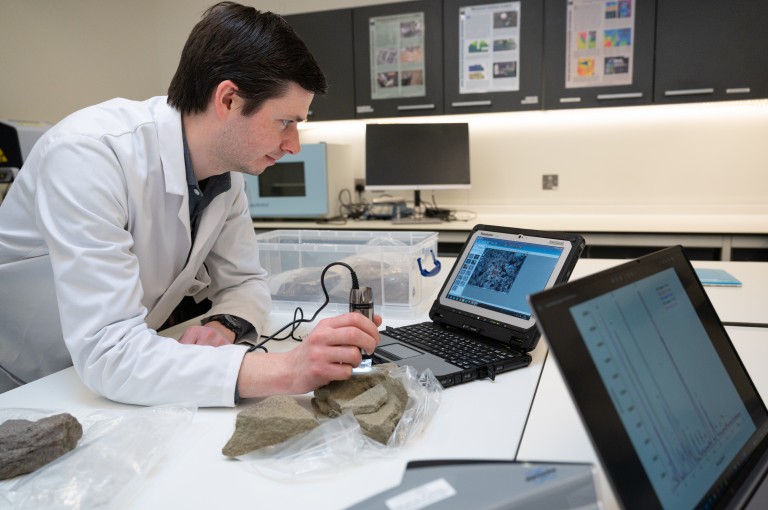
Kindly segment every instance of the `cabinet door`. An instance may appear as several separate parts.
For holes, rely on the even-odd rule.
[[[408,2],[353,8],[356,114],[357,118],[387,117],[443,114],[442,2],[436,0],[421,0]]]
[[[656,73],[654,96],[655,102],[660,103],[719,100],[768,97],[768,2],[761,0],[664,0],[659,2],[657,18]]]
[[[655,2],[651,0],[545,0],[545,65],[544,104],[546,109],[595,107],[647,104],[652,102],[655,19]]]
[[[327,95],[315,97],[310,107],[309,120],[333,120],[354,118],[354,94],[352,16],[351,8],[336,10],[284,16],[311,51],[324,73],[328,84]]]
[[[445,94],[445,113],[474,113],[541,109],[543,42],[543,0],[523,0],[496,2],[485,0],[444,0],[443,8]]]

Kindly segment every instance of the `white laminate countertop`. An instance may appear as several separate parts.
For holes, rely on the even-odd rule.
[[[722,234],[768,234],[768,206],[667,206],[663,207],[643,206],[566,206],[546,207],[538,205],[529,207],[455,206],[444,206],[457,211],[457,221],[422,224],[395,224],[387,220],[360,221],[351,219],[344,223],[288,220],[282,221],[259,220],[254,222],[254,228],[269,230],[283,228],[313,229],[402,230],[469,231],[477,224],[506,225],[531,229],[582,232]]]

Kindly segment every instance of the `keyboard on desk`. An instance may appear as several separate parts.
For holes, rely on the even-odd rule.
[[[384,333],[390,337],[439,357],[452,364],[465,369],[476,367],[487,367],[506,362],[512,358],[518,358],[525,355],[500,346],[495,347],[446,328],[431,322],[417,324],[395,328],[387,327]],[[374,356],[374,363],[383,361]]]

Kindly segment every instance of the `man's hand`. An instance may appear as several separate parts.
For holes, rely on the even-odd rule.
[[[187,328],[180,337],[179,342],[183,344],[187,344],[208,345],[216,347],[234,343],[235,333],[216,321],[212,321],[204,325],[194,325]]]
[[[382,321],[381,317],[376,314],[374,323],[360,313],[348,313],[340,316],[322,319],[302,343],[290,351],[264,354],[255,352],[247,354],[244,359],[238,379],[238,387],[240,395],[246,398],[282,394],[302,394],[313,390],[332,381],[348,379],[352,374],[352,369],[360,364],[362,357],[360,349],[372,354],[380,340],[378,328]]]

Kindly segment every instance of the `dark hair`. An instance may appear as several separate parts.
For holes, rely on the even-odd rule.
[[[183,49],[179,65],[169,87],[167,102],[182,113],[191,114],[205,111],[211,96],[221,81],[232,80],[239,89],[238,94],[245,99],[244,116],[256,112],[266,100],[282,96],[292,81],[313,94],[326,94],[327,85],[324,75],[307,47],[285,20],[277,14],[261,11],[232,2],[221,2],[209,8],[193,29]]]

